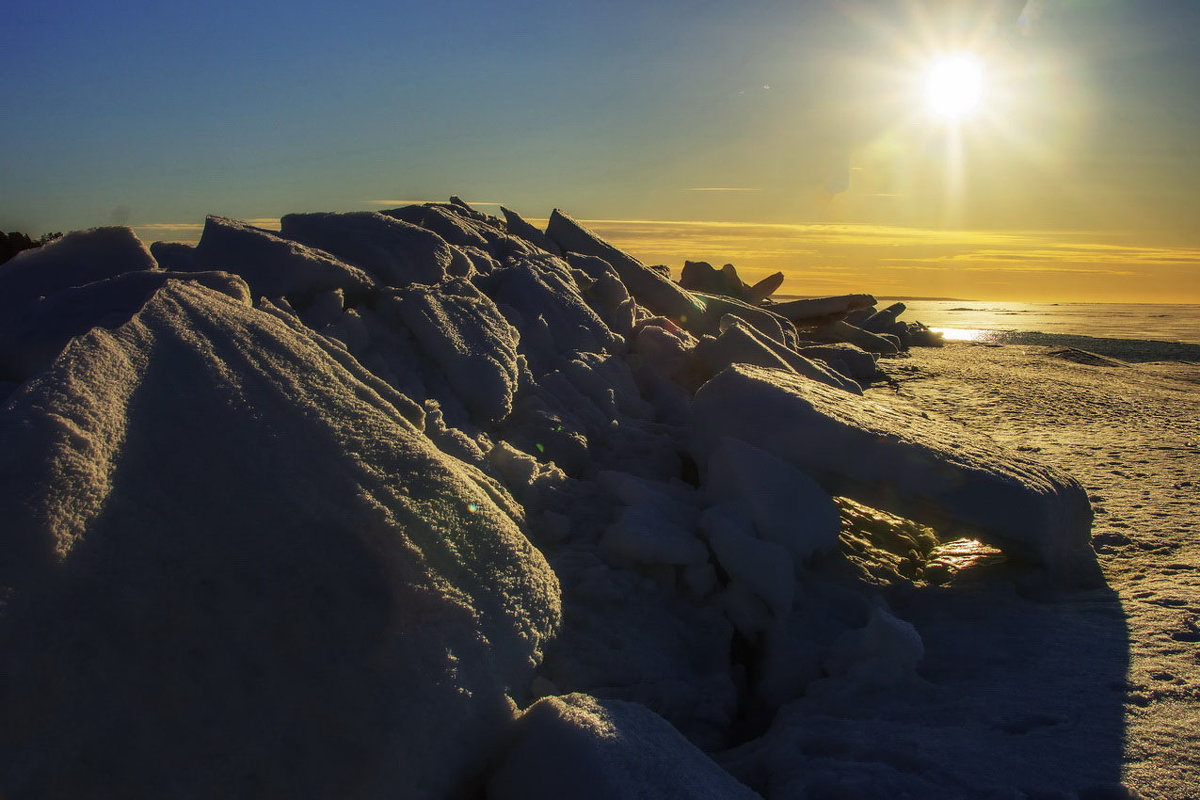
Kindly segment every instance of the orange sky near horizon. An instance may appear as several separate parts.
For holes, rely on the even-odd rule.
[[[1200,303],[1200,247],[1142,244],[1136,235],[1087,231],[945,230],[866,224],[795,224],[605,219],[579,221],[604,238],[648,264],[666,264],[677,278],[685,260],[708,261],[717,267],[732,262],[749,283],[780,270],[786,275],[780,294],[810,296],[865,292],[881,296],[951,297],[978,300],[1050,302]],[[203,223],[158,223],[133,227],[146,242],[158,240],[198,241]],[[245,221],[269,229],[278,229],[277,218],[253,218]],[[544,227],[545,219],[530,218],[530,222]]]
[[[668,265],[677,276],[685,253],[689,260],[707,260],[717,266],[732,262],[749,283],[778,270],[786,274],[781,294],[811,295],[865,292],[886,296],[952,297],[981,300],[1049,302],[1200,303],[1200,248],[1140,244],[1137,236],[1085,231],[1019,231],[941,230],[864,224],[770,225],[759,224],[600,220],[586,222],[594,231],[647,263]]]

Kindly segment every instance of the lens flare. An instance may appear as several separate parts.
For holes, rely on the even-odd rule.
[[[928,109],[934,116],[947,121],[959,121],[970,115],[980,106],[984,89],[983,68],[979,58],[969,53],[953,53],[938,57],[928,66],[924,86],[925,98]]]

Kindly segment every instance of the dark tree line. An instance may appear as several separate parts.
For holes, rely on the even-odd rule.
[[[4,263],[23,250],[39,247],[62,236],[62,232],[46,233],[36,239],[32,239],[29,235],[21,232],[13,232],[5,233],[0,230],[0,264]]]

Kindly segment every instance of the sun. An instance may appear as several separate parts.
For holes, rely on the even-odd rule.
[[[965,119],[977,111],[983,98],[984,83],[983,66],[981,60],[971,53],[960,52],[941,55],[933,59],[927,67],[923,85],[926,108],[934,117],[947,122],[957,122]]]

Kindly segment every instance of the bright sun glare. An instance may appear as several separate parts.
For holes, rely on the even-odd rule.
[[[981,61],[970,53],[954,53],[941,56],[931,62],[925,75],[924,90],[926,104],[931,113],[942,120],[953,122],[961,120],[972,114],[980,106],[983,90],[983,71]]]

